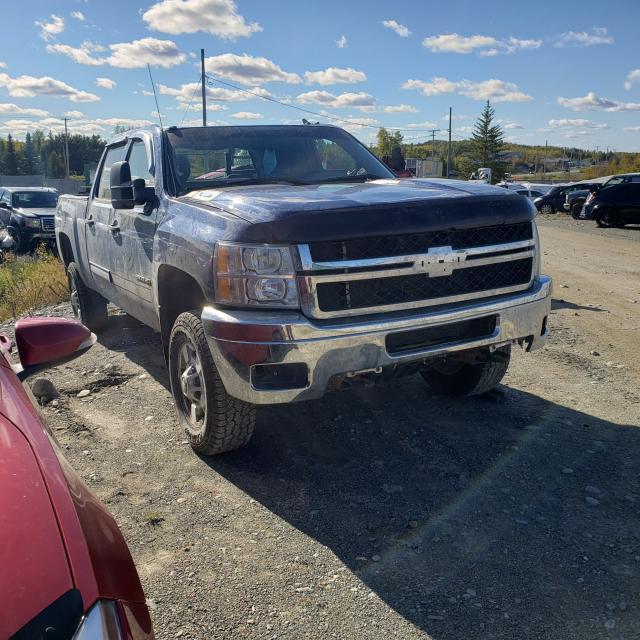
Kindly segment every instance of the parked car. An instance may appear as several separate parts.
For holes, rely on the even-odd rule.
[[[17,321],[15,335],[20,363],[13,363],[10,339],[0,333],[0,541],[2,560],[0,638],[29,639],[90,640],[150,640],[153,636],[149,614],[136,570],[125,542],[114,520],[71,468],[32,401],[33,397],[20,381],[48,363],[74,356],[92,345],[96,337],[77,321],[40,317]]]
[[[54,218],[58,197],[58,193],[55,189],[39,187],[0,187],[0,224],[5,228],[15,241],[15,251],[24,252],[31,250],[39,243],[51,244],[55,243],[55,227]]]
[[[538,211],[543,214],[554,214],[563,210],[567,195],[575,191],[587,188],[588,189],[591,185],[578,184],[560,185],[555,185],[546,193],[537,198],[533,201]]]
[[[543,193],[534,189],[527,188],[516,189],[516,193],[525,197],[535,203],[536,200],[543,196]]]
[[[580,214],[580,219],[594,219],[599,227],[621,227],[627,224],[640,223],[640,172],[613,176],[601,186],[595,185],[587,198]]]
[[[68,274],[73,305],[79,317],[95,331],[105,328],[107,300],[161,333],[177,414],[195,451],[214,455],[244,445],[253,434],[256,405],[316,399],[333,389],[362,380],[375,381],[419,371],[434,390],[453,395],[479,394],[496,387],[506,372],[513,343],[532,351],[546,341],[552,280],[540,274],[540,252],[533,204],[510,191],[483,184],[447,180],[397,179],[369,150],[344,130],[325,125],[141,128],[116,137],[105,148],[90,197],[61,196],[56,219],[57,243]],[[220,170],[213,179],[201,179],[201,175]]]

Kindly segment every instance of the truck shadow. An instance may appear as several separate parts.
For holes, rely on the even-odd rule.
[[[608,638],[613,627],[617,637],[635,637],[640,621],[640,428],[614,424],[512,388],[502,387],[502,394],[456,402],[430,395],[419,376],[375,388],[361,388],[328,395],[321,401],[291,406],[260,408],[256,436],[246,448],[224,456],[202,460],[276,515],[328,548],[362,582],[361,607],[371,592],[433,639],[488,638]],[[312,598],[320,598],[323,586],[317,583]]]

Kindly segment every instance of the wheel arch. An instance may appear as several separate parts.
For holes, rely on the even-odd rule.
[[[176,267],[164,264],[158,268],[157,277],[157,296],[159,312],[160,327],[165,358],[168,354],[168,346],[170,333],[176,318],[182,313],[190,310],[203,308],[206,302],[206,297],[202,287],[192,275]]]
[[[74,261],[74,255],[72,246],[70,238],[68,237],[66,233],[59,233],[58,236],[58,244],[59,254],[64,266],[66,270],[70,263]]]

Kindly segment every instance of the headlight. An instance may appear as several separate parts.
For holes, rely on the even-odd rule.
[[[534,275],[536,278],[540,275],[541,269],[541,251],[539,235],[536,222],[534,219],[532,222],[533,227],[534,245],[534,249],[535,253],[534,258]]]
[[[25,227],[32,228],[40,228],[41,226],[40,219],[38,218],[26,217],[24,218],[23,219],[23,224]]]
[[[214,261],[216,300],[222,303],[247,306],[295,307],[299,306],[292,250],[290,246],[256,245],[244,245],[220,241],[216,246]]]
[[[88,612],[81,622],[72,640],[123,640],[123,635],[121,629],[116,605],[114,601],[99,600]]]

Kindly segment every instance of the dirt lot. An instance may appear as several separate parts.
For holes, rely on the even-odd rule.
[[[550,340],[547,349],[531,354],[517,353],[499,394],[458,402],[433,397],[418,376],[380,388],[364,388],[328,395],[320,402],[260,409],[254,441],[242,451],[210,460],[196,456],[185,442],[175,420],[158,336],[125,316],[115,316],[100,344],[78,359],[49,373],[63,394],[58,406],[43,409],[73,465],[116,517],[133,552],[148,597],[158,638],[317,638],[550,639],[638,638],[640,630],[640,228],[602,231],[564,216],[540,221],[544,270],[556,278]],[[82,388],[93,391],[86,400],[75,397]]]

